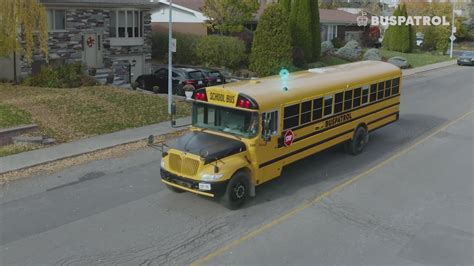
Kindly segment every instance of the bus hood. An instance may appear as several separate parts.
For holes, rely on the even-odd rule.
[[[235,139],[220,136],[204,132],[192,131],[168,143],[170,148],[201,156],[206,164],[211,162],[246,150],[245,144],[242,142]],[[207,155],[204,158],[203,155]]]

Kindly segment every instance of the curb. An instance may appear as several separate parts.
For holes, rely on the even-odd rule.
[[[122,146],[135,143],[146,140],[150,134],[157,136],[165,136],[173,133],[182,131],[184,128],[173,128],[169,127],[170,121],[166,121],[161,123],[137,128],[128,129],[121,131],[93,137],[68,143],[58,145],[3,157],[0,157],[0,176],[3,175],[14,172],[21,171],[48,164],[102,151],[113,149]],[[124,139],[121,141],[110,141],[110,143],[97,147],[92,143],[87,143],[88,141],[97,142],[97,138],[104,140],[105,139]],[[128,133],[138,129],[142,132],[136,136],[129,137],[125,136],[116,136],[118,134]],[[182,118],[177,120],[177,124],[179,125],[190,118]],[[50,152],[50,158],[43,158],[47,152]],[[74,145],[78,146],[79,151],[75,152],[74,149]]]
[[[96,149],[92,149],[84,152],[80,152],[66,156],[52,159],[48,160],[44,160],[38,163],[27,164],[26,163],[22,166],[10,169],[4,171],[0,170],[0,175],[8,174],[8,173],[25,170],[31,168],[43,165],[77,157],[114,148],[130,144],[139,142],[147,139],[148,135],[145,135],[141,138],[134,138],[134,139],[102,147]],[[408,69],[402,70],[404,76],[409,76],[424,72],[451,66],[456,64],[456,60],[449,60],[451,61],[446,61],[412,69]],[[183,130],[181,129],[172,128],[160,133],[154,136],[162,136]],[[158,124],[142,127],[145,128],[158,127],[165,124],[169,123],[171,121],[166,121]],[[4,157],[0,157],[0,167],[2,167],[2,159],[28,153],[26,152],[22,153]],[[182,118],[177,120],[177,124],[182,124],[179,122],[188,118]],[[70,145],[75,142],[66,143],[63,145]],[[31,151],[29,152],[37,152],[43,149]],[[51,148],[57,147],[56,145]],[[132,128],[127,130],[133,130]],[[150,133],[154,133],[151,130]]]

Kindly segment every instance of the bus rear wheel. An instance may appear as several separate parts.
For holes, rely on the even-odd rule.
[[[357,155],[361,153],[364,149],[368,142],[369,138],[368,132],[366,128],[362,126],[361,126],[356,129],[356,130],[352,139],[348,141],[344,144],[344,148],[346,152],[353,155]]]
[[[229,182],[227,186],[225,194],[221,197],[221,203],[227,208],[231,210],[235,210],[240,208],[245,202],[248,196],[249,192],[249,180],[245,174],[241,172],[235,174]]]

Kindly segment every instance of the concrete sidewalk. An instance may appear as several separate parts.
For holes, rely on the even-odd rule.
[[[4,157],[0,157],[0,174],[27,168],[51,162],[92,152],[142,140],[151,134],[156,135],[161,135],[171,133],[177,130],[171,127],[169,121],[161,123],[137,128],[129,129],[113,133],[93,137],[72,142],[13,155]],[[450,66],[456,64],[456,60],[448,61],[412,69],[403,70],[403,75],[408,76],[422,72]],[[190,122],[190,118],[184,118],[177,121],[178,125]]]
[[[180,128],[172,128],[169,121],[138,128],[133,128],[80,140],[72,142],[49,147],[4,157],[0,157],[0,174],[27,168],[47,163],[88,153],[138,141],[145,139],[150,135],[162,135],[174,132],[180,130]],[[191,122],[189,117],[176,120],[178,125]]]

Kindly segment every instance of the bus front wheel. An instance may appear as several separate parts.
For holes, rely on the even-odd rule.
[[[346,152],[353,155],[357,155],[361,153],[364,149],[368,142],[369,138],[368,132],[366,128],[362,126],[361,126],[356,129],[356,130],[352,139],[346,142],[344,146]]]
[[[248,196],[250,191],[249,180],[246,175],[242,172],[237,172],[232,178],[229,182],[227,186],[225,194],[221,197],[221,203],[227,208],[231,210],[235,210],[240,208],[244,203]]]

